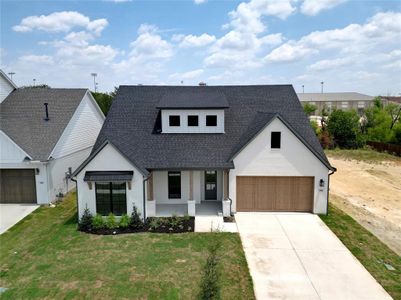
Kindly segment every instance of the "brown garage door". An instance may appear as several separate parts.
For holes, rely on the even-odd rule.
[[[0,203],[36,203],[36,194],[35,177],[35,173],[34,169],[0,169]]]
[[[280,211],[313,212],[313,201],[314,177],[276,177],[242,176],[237,176],[237,211]]]

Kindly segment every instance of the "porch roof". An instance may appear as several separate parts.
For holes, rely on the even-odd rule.
[[[84,181],[94,181],[98,182],[107,181],[105,182],[114,181],[131,181],[133,177],[133,171],[87,171],[86,173],[85,171]]]

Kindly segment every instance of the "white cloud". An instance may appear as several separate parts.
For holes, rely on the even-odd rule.
[[[327,59],[318,61],[315,63],[309,66],[308,69],[314,71],[321,71],[335,69],[344,66],[352,64],[352,60],[349,58],[338,58],[336,59]]]
[[[34,30],[39,30],[49,32],[68,32],[74,28],[77,27],[85,28],[99,35],[103,29],[108,25],[107,19],[98,19],[91,21],[90,18],[80,13],[73,11],[63,11],[61,12],[55,12],[48,15],[32,16],[27,17],[21,20],[20,24],[13,26],[13,30],[17,32],[30,32]]]
[[[201,4],[205,3],[206,2],[208,1],[206,0],[194,0],[194,3],[198,5]]]
[[[316,31],[309,34],[296,41],[294,40],[289,41],[275,49],[264,58],[268,62],[282,62],[298,60],[310,55],[319,53],[324,50],[337,49],[341,53],[349,55],[355,54],[375,52],[374,49],[379,48],[384,45],[396,44],[401,38],[401,13],[388,12],[386,13],[379,13],[374,16],[366,23],[362,25],[358,24],[351,24],[341,29],[337,29],[322,31]]]
[[[347,1],[348,0],[306,0],[302,3],[301,7],[301,11],[302,13],[307,15],[314,16],[320,13],[321,11],[330,9],[334,7]]]
[[[25,63],[31,63],[45,65],[43,64],[50,65],[54,64],[53,56],[43,55],[25,55],[18,58],[19,61]]]
[[[212,35],[206,34],[208,33],[203,33],[202,35],[196,36],[197,35],[177,36],[178,35],[173,36],[173,40],[179,40],[181,41],[179,45],[179,46],[184,48],[197,47],[202,47],[207,45],[215,41],[216,37]]]
[[[169,76],[170,79],[179,80],[190,80],[198,77],[204,73],[204,70],[202,69],[197,69],[191,71],[180,73],[174,73]]]

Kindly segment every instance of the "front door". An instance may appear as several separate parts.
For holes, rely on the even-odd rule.
[[[217,200],[217,171],[205,171],[205,200]]]

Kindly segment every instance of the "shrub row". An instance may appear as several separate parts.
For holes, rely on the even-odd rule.
[[[98,234],[114,234],[134,232],[145,232],[147,231],[165,233],[171,233],[190,232],[194,231],[194,218],[187,216],[180,217],[176,216],[170,217],[155,217],[147,218],[145,223],[134,205],[131,216],[124,214],[117,220],[116,216],[112,213],[105,217],[97,213],[94,217],[90,211],[86,208],[79,222],[78,227],[80,231]]]

